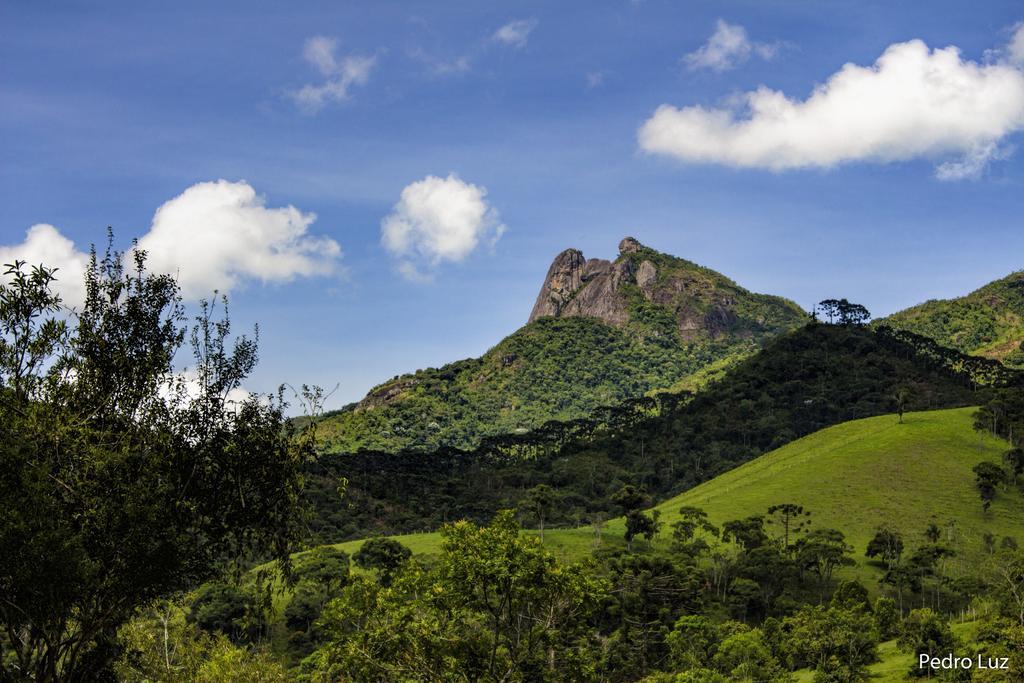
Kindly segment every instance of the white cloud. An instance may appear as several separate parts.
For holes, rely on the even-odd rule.
[[[506,45],[518,48],[526,45],[530,34],[536,27],[538,22],[535,18],[511,21],[497,29],[492,36],[492,40],[502,43]]]
[[[248,183],[219,180],[195,184],[162,205],[155,213],[150,231],[139,240],[139,247],[149,253],[148,267],[155,271],[177,275],[183,296],[192,299],[211,296],[213,289],[226,293],[244,280],[255,279],[264,282],[284,282],[299,276],[328,275],[336,271],[341,252],[339,245],[331,238],[308,235],[307,230],[317,217],[312,213],[304,213],[293,206],[270,208]]]
[[[333,239],[309,235],[307,230],[317,217],[293,207],[267,208],[263,200],[248,183],[220,181],[197,183],[163,205],[155,212],[150,230],[139,239],[138,246],[148,252],[147,266],[150,271],[175,275],[186,300],[210,297],[215,289],[225,294],[245,281],[282,282],[299,277],[331,274],[337,272],[342,250]],[[83,278],[89,256],[51,225],[39,224],[31,227],[22,243],[11,246],[0,246],[0,262],[8,263],[16,259],[58,268],[57,289],[66,305],[81,307],[85,297]]]
[[[684,56],[683,61],[691,71],[705,69],[721,72],[731,69],[748,60],[752,54],[766,60],[771,60],[776,56],[779,47],[777,43],[773,44],[754,42],[749,39],[747,32],[743,26],[730,24],[719,18],[716,24],[716,30],[704,45],[697,50]]]
[[[423,281],[432,277],[416,265],[417,260],[429,268],[434,268],[443,261],[460,262],[477,248],[482,241],[496,242],[505,230],[496,212],[486,201],[486,188],[464,182],[453,173],[446,178],[428,176],[405,187],[391,213],[381,221],[381,242],[392,255],[400,258],[399,270],[408,280]]]
[[[471,59],[467,56],[459,56],[449,60],[441,59],[435,57],[420,48],[414,48],[409,53],[410,57],[419,61],[428,67],[432,75],[440,77],[463,74],[469,72],[472,66]]]
[[[30,227],[23,242],[10,246],[0,246],[0,264],[10,264],[17,260],[24,261],[28,267],[43,265],[49,268],[56,268],[54,290],[60,295],[65,306],[79,308],[84,304],[85,294],[84,275],[90,255],[77,249],[74,242],[62,235],[54,226],[47,224],[37,224]]]
[[[1024,22],[1019,22],[1008,29],[1011,39],[1004,45],[985,51],[985,60],[990,63],[1003,63],[1012,65],[1018,68],[1024,68]]]
[[[939,167],[938,177],[950,180],[979,174],[989,160],[1000,157],[1003,138],[1024,127],[1024,73],[1007,59],[989,65],[963,60],[957,47],[930,50],[920,39],[889,46],[872,66],[864,67],[847,63],[802,101],[788,98],[784,93],[763,86],[742,96],[744,107],[660,106],[638,131],[639,147],[648,152],[667,155],[684,161],[722,164],[736,167],[773,169],[826,168],[853,161],[889,162],[924,157],[963,156],[961,161]]]
[[[1024,21],[1015,25],[1011,39],[1007,46],[1007,60],[1011,63],[1019,67],[1024,67]]]
[[[339,60],[336,56],[338,40],[322,36],[307,39],[303,54],[305,59],[319,71],[327,80],[319,85],[307,85],[289,94],[303,110],[312,113],[318,111],[329,101],[345,101],[349,96],[349,90],[354,85],[363,85],[368,81],[370,73],[376,61],[376,57],[358,56],[348,56]]]
[[[588,72],[585,76],[586,84],[588,89],[591,89],[599,87],[605,83],[605,73],[601,71],[596,71],[594,72]]]

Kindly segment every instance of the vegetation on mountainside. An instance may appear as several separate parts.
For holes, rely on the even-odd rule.
[[[1024,294],[1024,270],[990,283],[963,297],[949,300],[932,300],[894,314],[877,322],[898,329],[907,330],[934,339],[941,344],[966,353],[999,359],[1009,366],[1024,368]]]
[[[572,667],[551,674],[566,680],[755,680],[787,680],[787,672],[810,668],[822,680],[865,680],[868,671],[884,671],[891,681],[911,672],[920,651],[944,655],[947,649],[996,656],[1022,644],[1019,592],[1024,586],[1024,561],[1015,540],[1024,537],[1024,498],[1018,490],[1005,490],[988,515],[982,512],[973,491],[972,464],[998,458],[1008,444],[971,428],[974,408],[909,414],[901,425],[893,414],[846,423],[816,433],[719,477],[645,514],[656,524],[651,540],[634,538],[631,551],[622,543],[629,519],[613,519],[601,529],[548,529],[544,539],[516,532],[510,515],[499,515],[490,529],[463,522],[434,534],[397,538],[417,554],[386,578],[367,575],[348,576],[322,609],[315,653],[299,667],[312,680],[330,680],[344,672],[368,678],[393,677],[396,671],[428,671],[431,678],[462,675],[496,681],[495,665],[511,680],[531,680],[569,661]],[[880,528],[903,540],[892,558],[867,555]],[[528,618],[540,603],[561,609],[557,622]],[[633,510],[642,493],[635,489],[617,496],[621,509]],[[970,629],[950,629],[949,619],[966,612],[976,621]],[[575,587],[588,580],[590,605],[579,604]],[[360,553],[361,541],[332,548],[335,553]],[[296,642],[301,632],[281,630],[280,642]]]
[[[493,616],[467,592],[498,581],[468,581],[453,569],[468,561],[508,578],[529,565],[524,558],[546,552],[549,570],[531,569],[526,575],[539,586],[564,572],[581,580],[589,575],[598,603],[590,620],[564,622],[552,647],[565,647],[570,637],[578,680],[634,680],[660,672],[678,672],[682,680],[785,680],[785,672],[807,667],[824,680],[864,680],[865,671],[885,671],[890,680],[901,680],[916,664],[916,653],[930,651],[924,627],[947,633],[949,617],[967,612],[978,621],[955,647],[967,653],[997,654],[1024,643],[1018,591],[1024,588],[1024,561],[1016,542],[1024,537],[1024,497],[1015,487],[1002,490],[987,514],[978,503],[971,467],[980,462],[999,460],[1009,444],[973,427],[975,408],[908,413],[901,425],[893,414],[858,420],[812,434],[716,478],[643,514],[655,525],[649,541],[638,535],[627,548],[628,515],[586,528],[546,529],[544,541],[512,534],[510,517],[500,517],[493,532],[460,522],[464,538],[490,539],[479,547],[450,542],[452,530],[393,539],[415,551],[414,560],[387,578],[355,577],[325,606],[321,648],[302,668],[308,672],[375,671],[386,678],[390,667],[431,667],[433,673],[478,671],[486,681],[489,658],[469,656],[495,648],[514,681],[551,665],[542,657],[510,661],[508,649],[494,640],[514,633],[464,635],[465,624]],[[890,558],[870,552],[881,530],[901,540]],[[620,510],[633,511],[643,492],[635,489],[616,495]],[[333,552],[356,554],[365,543],[359,540],[334,547]],[[515,580],[519,590],[530,591],[530,582]],[[512,619],[514,612],[500,611],[500,620]]]
[[[678,384],[710,365],[749,355],[768,339],[804,324],[808,317],[798,306],[782,298],[748,292],[721,274],[681,259],[646,248],[620,256],[619,261],[631,261],[636,269],[643,260],[656,264],[658,280],[643,290],[635,283],[622,283],[613,296],[623,299],[630,318],[622,328],[588,317],[540,318],[510,335],[478,359],[469,359],[395,378],[371,390],[362,402],[324,417],[319,430],[323,451],[330,453],[364,450],[395,451],[412,448],[432,450],[441,446],[475,448],[482,437],[534,429],[551,420],[567,421],[587,417],[593,410]],[[681,331],[682,321],[691,321],[696,327]]]
[[[487,439],[474,452],[443,448],[431,453],[409,451],[387,454],[374,451],[324,457],[309,469],[307,492],[317,512],[311,526],[319,543],[364,536],[434,529],[446,521],[466,518],[482,523],[502,507],[518,507],[530,488],[544,483],[556,491],[561,502],[548,521],[553,524],[582,523],[599,515],[614,516],[613,494],[626,483],[641,486],[658,499],[685,490],[794,439],[839,422],[896,410],[898,394],[906,411],[978,404],[992,390],[978,385],[1015,381],[1016,375],[987,359],[968,357],[912,335],[856,326],[813,324],[768,343],[763,351],[737,364],[719,380],[690,398],[667,394],[593,414],[591,420],[547,424],[527,434]],[[335,491],[340,477],[349,480],[345,505],[341,505]]]
[[[983,537],[990,532],[998,542],[1006,536],[1024,542],[1024,495],[1013,486],[1003,489],[987,515],[979,502],[972,467],[979,462],[1001,460],[1010,447],[1003,439],[973,428],[978,408],[962,408],[908,413],[902,425],[892,413],[843,423],[807,435],[654,506],[665,531],[682,518],[678,510],[686,507],[703,509],[718,528],[726,521],[765,513],[770,506],[784,501],[799,505],[812,512],[810,527],[841,528],[855,547],[858,566],[851,572],[871,586],[880,578],[881,564],[863,554],[880,527],[899,531],[908,550],[923,541],[923,531],[934,521],[959,551],[955,563],[965,569],[982,561],[989,549]],[[592,524],[552,527],[550,522],[545,534],[545,545],[568,560],[579,560],[591,553],[598,539]],[[394,537],[420,555],[436,554],[439,540],[437,532]],[[615,546],[626,530],[623,518],[611,515],[601,522],[600,546]],[[663,531],[654,541],[654,548],[669,546],[672,534]],[[364,541],[358,539],[335,546],[352,554]],[[957,524],[946,528],[952,518]]]
[[[109,250],[101,260],[93,255],[86,272],[86,302],[70,325],[53,290],[54,271],[11,264],[0,282],[0,551],[0,680],[73,681],[112,681],[114,661],[121,649],[118,629],[157,599],[177,595],[256,558],[277,557],[286,569],[300,531],[300,463],[311,454],[311,438],[297,439],[284,417],[281,397],[251,398],[231,407],[225,400],[256,365],[256,341],[242,337],[231,344],[228,318],[217,319],[205,304],[191,331],[197,385],[191,393],[174,373],[173,357],[187,336],[174,278],[145,273],[143,251],[128,259]],[[204,641],[199,648],[211,657],[224,654],[218,642]]]
[[[352,452],[362,449],[390,451],[412,448],[428,451],[444,445],[475,447],[482,437],[532,429],[552,419],[566,421],[586,416],[601,406],[613,405],[658,387],[671,385],[706,364],[725,355],[751,349],[749,341],[719,346],[706,342],[692,344],[684,354],[675,346],[646,340],[591,318],[542,318],[514,333],[478,359],[469,359],[398,378],[371,391],[363,405],[326,415],[317,428],[324,453]]]

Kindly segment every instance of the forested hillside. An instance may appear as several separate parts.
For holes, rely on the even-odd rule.
[[[965,296],[949,300],[932,300],[894,314],[878,322],[933,338],[941,344],[971,354],[998,359],[1010,366],[1024,368],[1024,270],[990,283]]]
[[[567,250],[556,258],[545,279],[529,322],[480,357],[399,376],[371,390],[361,402],[324,418],[319,429],[324,451],[337,453],[368,449],[391,451],[412,448],[430,451],[440,446],[476,447],[482,437],[531,430],[550,420],[570,420],[587,417],[596,407],[614,405],[657,389],[683,384],[686,378],[714,364],[755,352],[766,340],[805,324],[808,315],[792,302],[778,297],[752,293],[720,274],[686,260],[662,254],[627,237],[620,245],[620,254],[616,260],[586,259],[577,250]]]
[[[666,394],[595,413],[590,420],[548,423],[526,434],[489,438],[473,451],[445,448],[429,453],[410,451],[388,454],[371,451],[325,457],[310,471],[307,492],[317,511],[311,527],[321,543],[374,534],[431,529],[448,520],[466,518],[483,522],[500,508],[520,506],[535,486],[546,485],[556,491],[561,502],[549,521],[576,524],[616,510],[612,495],[625,484],[635,484],[657,499],[683,491],[772,449],[832,424],[898,410],[923,410],[973,405],[983,401],[993,386],[1019,382],[1017,374],[988,359],[966,356],[915,335],[852,325],[814,324],[769,342],[762,351],[741,362],[695,395]],[[339,476],[349,480],[345,506],[340,504],[336,490]]]

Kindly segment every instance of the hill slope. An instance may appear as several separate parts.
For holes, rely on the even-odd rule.
[[[1024,271],[1019,271],[999,280],[994,281],[965,296],[949,300],[932,300],[894,314],[879,321],[894,328],[908,330],[931,338],[946,346],[971,354],[994,358],[1014,367],[1024,368],[1024,351],[1021,347],[1024,336]]]
[[[565,504],[548,518],[553,525],[617,511],[611,497],[625,484],[640,485],[657,500],[679,493],[802,436],[848,420],[888,413],[898,407],[894,395],[902,391],[906,411],[962,407],[985,401],[991,391],[976,386],[1015,380],[1017,375],[994,361],[966,356],[909,333],[855,326],[812,324],[767,342],[761,351],[734,365],[690,399],[666,393],[647,402],[648,409],[623,407],[569,423],[548,424],[528,434],[489,439],[472,451],[442,448],[426,453],[417,450],[393,452],[365,451],[324,456],[307,473],[307,494],[318,510],[313,527],[322,544],[375,534],[391,534],[438,528],[445,520],[463,518],[484,522],[499,509],[517,507],[528,488],[545,483],[565,497]],[[347,505],[342,508],[335,493],[338,477],[349,480]],[[561,323],[566,321],[544,318],[538,323]]]
[[[795,502],[812,511],[813,526],[841,529],[855,548],[860,562],[867,543],[881,524],[900,531],[910,546],[918,544],[928,523],[935,522],[952,536],[952,544],[959,552],[954,564],[968,563],[982,556],[982,534],[986,531],[1024,541],[1024,497],[1014,488],[999,493],[988,514],[983,512],[971,467],[984,460],[1000,462],[1008,443],[973,430],[973,407],[907,414],[903,425],[890,415],[847,422],[816,432],[721,475],[660,505],[665,520],[674,521],[681,505],[703,507],[716,523],[765,512],[768,506],[781,502]],[[945,530],[949,521],[956,521],[952,531]]]
[[[620,245],[620,255],[613,261],[585,258],[577,249],[560,253],[550,268],[528,324],[481,356],[395,378],[373,389],[361,402],[324,418],[320,430],[326,452],[346,452],[362,449],[393,451],[408,448],[431,450],[440,446],[474,447],[483,436],[529,430],[553,419],[570,420],[586,416],[599,406],[612,405],[677,383],[713,363],[738,355],[748,355],[766,340],[804,324],[807,316],[797,305],[782,298],[752,293],[720,274],[685,260],[659,253],[627,237]]]
[[[883,524],[900,531],[911,549],[921,542],[923,529],[932,521],[944,528],[958,554],[951,562],[951,572],[979,561],[983,555],[982,534],[988,532],[1024,541],[1024,498],[1018,490],[1000,491],[988,514],[983,513],[970,468],[982,460],[999,461],[1008,444],[973,429],[973,407],[947,410],[908,413],[901,425],[893,414],[857,420],[830,427],[779,448],[657,506],[665,523],[676,521],[681,505],[701,506],[715,524],[765,512],[770,505],[786,501],[801,504],[811,511],[813,526],[839,528],[854,547],[858,568],[852,570],[873,586],[879,571],[865,564],[864,548],[876,529]],[[595,548],[595,534],[591,528],[548,529],[545,543],[557,553],[570,559],[582,559]],[[431,554],[439,549],[439,533],[395,536],[418,554]],[[619,544],[624,527],[621,518],[609,521],[602,534],[602,544]],[[353,553],[363,541],[353,541],[336,546]],[[655,545],[668,545],[667,533]],[[956,522],[951,531],[946,528],[950,519]]]

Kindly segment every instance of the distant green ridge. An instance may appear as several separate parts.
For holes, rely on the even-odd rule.
[[[932,338],[943,345],[966,353],[997,359],[1013,367],[1024,368],[1024,351],[1020,348],[1024,339],[1024,271],[1018,271],[1004,278],[992,282],[965,296],[948,300],[931,300],[881,319],[876,322]]]

